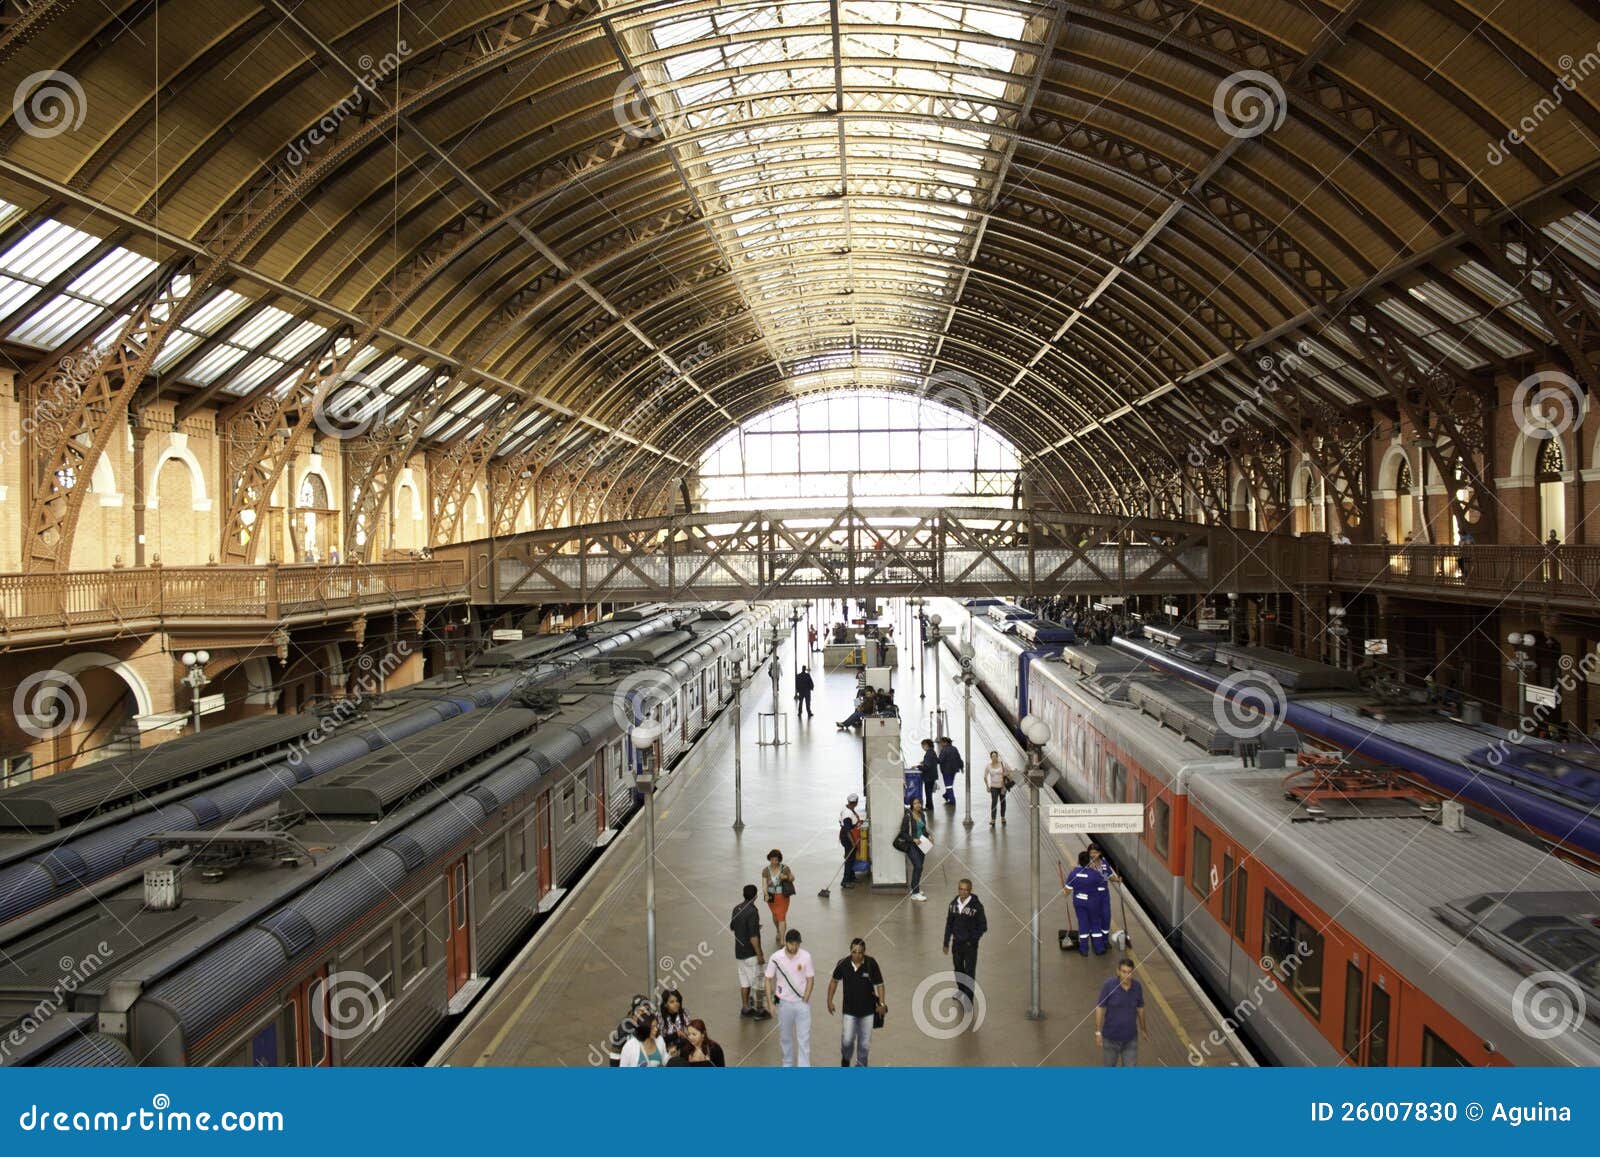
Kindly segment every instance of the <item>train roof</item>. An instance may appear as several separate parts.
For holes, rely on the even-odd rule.
[[[1383,959],[1415,981],[1429,975],[1459,998],[1440,1002],[1488,1041],[1504,1044],[1521,1038],[1512,1017],[1523,976],[1547,968],[1567,973],[1587,994],[1590,1017],[1600,1016],[1600,937],[1592,922],[1600,918],[1600,877],[1481,823],[1468,821],[1463,832],[1451,832],[1405,800],[1318,801],[1327,818],[1320,822],[1299,802],[1285,797],[1282,772],[1243,771],[1191,780],[1190,800],[1263,863],[1354,934]],[[1512,964],[1508,938],[1494,930],[1486,913],[1501,907],[1550,911],[1552,893],[1565,897],[1566,942],[1585,934],[1590,946],[1578,961],[1550,956]],[[1569,1063],[1600,1065],[1600,1024],[1590,1018],[1579,1030],[1545,1042]],[[1470,912],[1477,927],[1471,924],[1459,915]]]
[[[1174,678],[1156,677],[1131,683],[1128,689],[1128,699],[1146,715],[1183,736],[1210,754],[1233,753],[1239,745],[1238,727],[1226,713],[1218,709],[1219,701],[1212,692]],[[1298,733],[1279,723],[1249,737],[1262,750],[1295,751],[1299,745]]]
[[[1350,690],[1358,687],[1358,678],[1355,672],[1271,648],[1220,642],[1215,647],[1216,663],[1235,671],[1261,671],[1274,678],[1285,691],[1290,693],[1321,690]]]
[[[46,831],[142,800],[187,779],[275,751],[318,728],[316,716],[295,714],[255,716],[85,766],[0,792],[0,829]]]

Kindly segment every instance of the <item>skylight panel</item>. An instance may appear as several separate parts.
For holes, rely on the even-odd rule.
[[[101,242],[94,236],[52,220],[39,223],[0,257],[0,271],[37,283],[50,282]]]
[[[328,333],[327,328],[310,321],[303,321],[276,343],[270,352],[272,356],[287,361],[295,358]]]
[[[7,335],[9,340],[39,348],[52,349],[65,343],[70,336],[89,324],[96,317],[106,312],[104,306],[62,293],[39,309],[21,325]]]

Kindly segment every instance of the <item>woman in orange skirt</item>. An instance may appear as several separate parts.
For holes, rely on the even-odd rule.
[[[774,848],[767,854],[768,866],[762,870],[763,893],[776,927],[776,950],[782,949],[787,928],[787,916],[790,900],[795,891],[794,877],[791,870],[783,861],[781,850]]]

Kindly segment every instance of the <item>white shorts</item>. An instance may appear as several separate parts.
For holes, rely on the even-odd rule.
[[[750,988],[759,988],[762,984],[762,967],[756,956],[745,958],[735,959],[739,977],[739,985],[741,989]]]

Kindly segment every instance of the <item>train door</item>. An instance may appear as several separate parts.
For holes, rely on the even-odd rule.
[[[538,797],[536,807],[536,821],[539,879],[539,892],[541,897],[551,891],[555,885],[553,878],[553,859],[551,806],[550,791],[546,790]]]
[[[597,841],[603,839],[608,828],[608,817],[606,785],[609,762],[614,758],[612,747],[607,747],[602,749],[591,765],[592,790],[595,806]]]
[[[467,857],[462,857],[449,867],[446,876],[449,924],[447,938],[447,982],[448,996],[453,998],[467,983],[471,976],[471,946],[469,874]]]
[[[330,1000],[327,965],[323,964],[315,973],[300,984],[296,995],[295,1004],[299,1011],[300,1022],[298,1036],[300,1043],[298,1062],[302,1067],[331,1067],[331,1048],[327,1027],[330,1023]]]
[[[710,713],[708,693],[708,669],[703,667],[699,673],[699,717],[698,723],[703,724],[709,719]]]
[[[1394,1027],[1398,1022],[1400,990],[1399,976],[1375,956],[1357,952],[1345,964],[1342,1045],[1346,1064],[1374,1067],[1393,1066]]]

